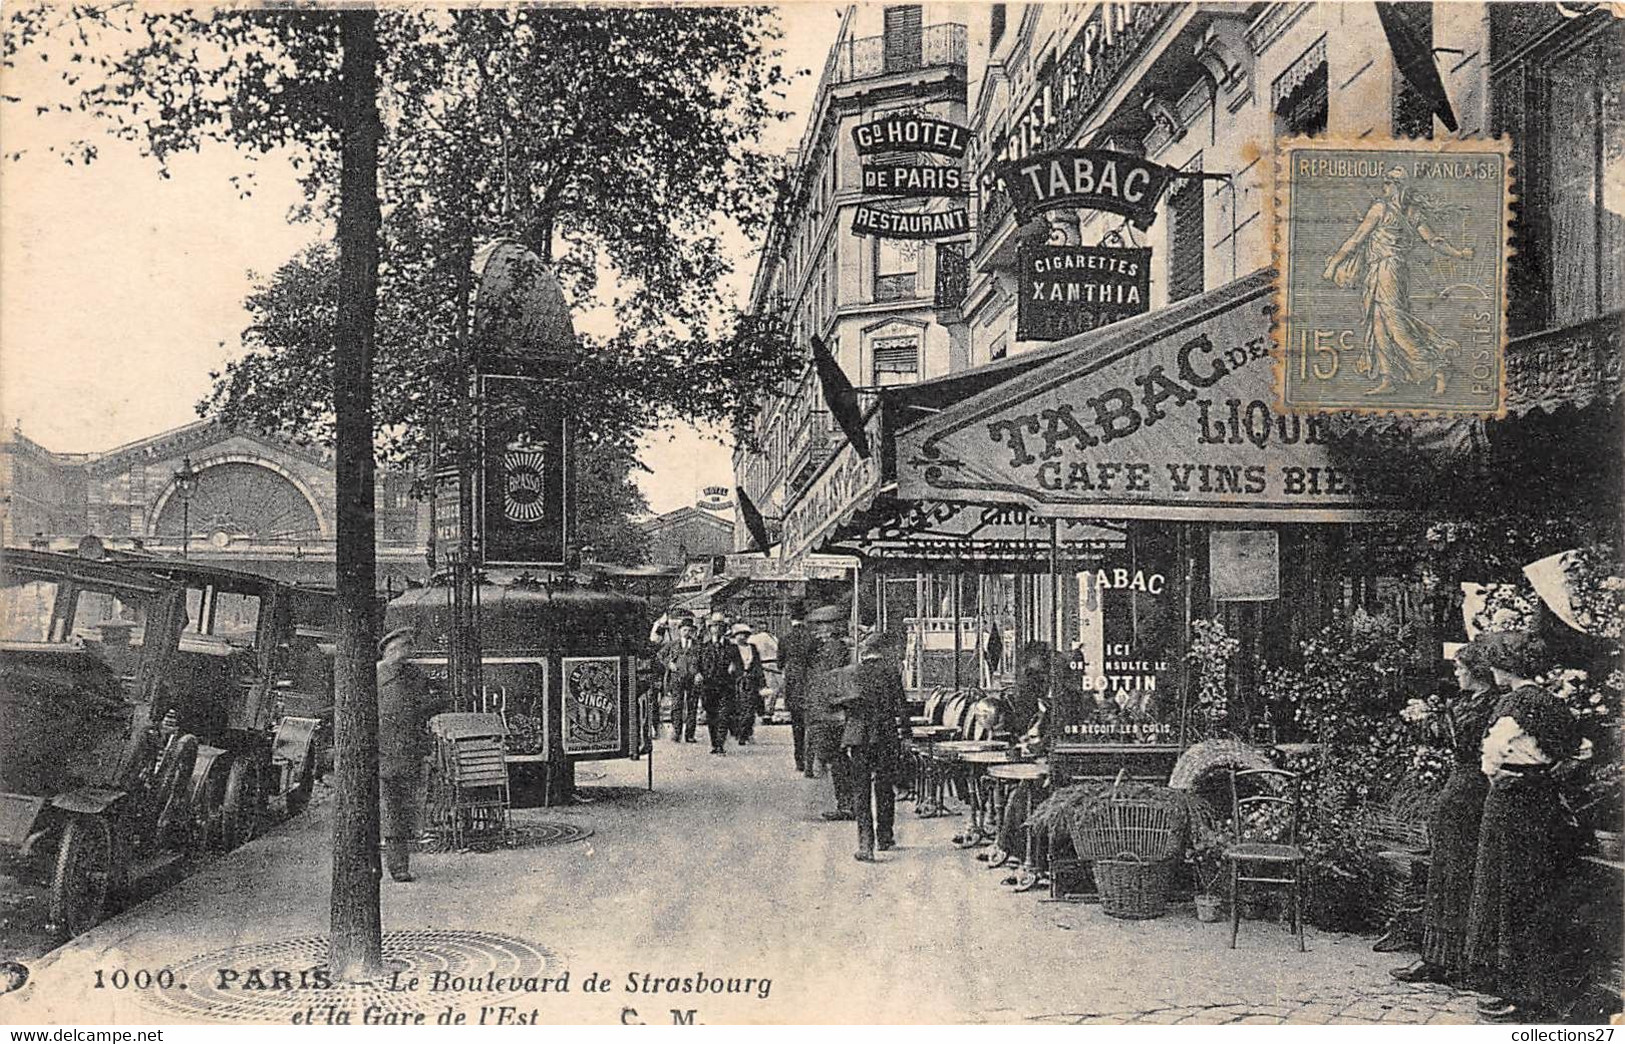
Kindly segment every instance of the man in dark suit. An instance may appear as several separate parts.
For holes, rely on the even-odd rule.
[[[822,814],[826,820],[849,820],[854,818],[852,786],[849,761],[841,753],[841,743],[845,714],[835,700],[839,693],[844,673],[850,669],[851,657],[842,631],[846,615],[839,606],[825,606],[813,611],[808,618],[817,640],[813,665],[808,678],[804,708],[807,731],[807,744],[804,755],[809,768],[820,760],[829,766],[836,802],[836,810]]]
[[[393,881],[409,882],[415,879],[409,868],[409,844],[417,835],[424,755],[426,751],[424,726],[430,717],[449,709],[449,701],[431,698],[426,675],[408,659],[416,636],[412,627],[399,627],[386,634],[379,642],[381,657],[376,667],[379,708],[378,743],[382,832],[386,867]]]
[[[706,639],[699,644],[697,668],[694,680],[707,715],[713,755],[725,754],[725,743],[735,710],[735,697],[743,666],[738,647],[728,640],[726,620],[721,613],[713,613],[708,620]]]
[[[886,635],[876,633],[864,641],[852,683],[835,701],[847,710],[841,743],[850,766],[853,795],[853,809],[858,824],[859,848],[854,857],[860,861],[874,862],[876,846],[883,851],[894,848],[895,786],[902,755],[902,744],[909,731],[904,689],[894,647]]]
[[[782,694],[790,714],[796,770],[809,777],[813,777],[812,766],[806,755],[806,727],[805,708],[806,690],[816,652],[816,641],[811,631],[803,621],[804,613],[803,606],[798,602],[790,607],[790,628],[779,640],[779,663],[783,673]]]
[[[677,636],[669,640],[662,649],[661,659],[666,668],[671,702],[672,742],[695,742],[698,711],[699,692],[694,680],[699,661],[699,645],[695,636],[695,626],[692,620],[686,619],[679,623]]]

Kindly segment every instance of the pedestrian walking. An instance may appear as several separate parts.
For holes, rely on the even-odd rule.
[[[409,868],[409,845],[418,835],[424,760],[427,749],[424,727],[429,718],[449,708],[449,701],[431,698],[427,677],[409,658],[415,638],[413,627],[400,627],[389,632],[379,641],[380,659],[376,667],[379,709],[378,750],[380,805],[385,867],[393,881],[410,882],[415,879]]]
[[[1428,824],[1430,848],[1423,914],[1424,927],[1421,960],[1390,972],[1402,982],[1464,983],[1467,974],[1466,935],[1481,821],[1489,785],[1481,767],[1481,743],[1495,699],[1494,676],[1484,657],[1482,636],[1458,650],[1453,661],[1459,693],[1444,708],[1445,739],[1453,756],[1449,776],[1437,797]]]
[[[1545,643],[1532,633],[1514,632],[1487,635],[1481,650],[1501,692],[1482,739],[1480,768],[1489,781],[1479,833],[1467,927],[1466,960],[1484,990],[1495,995],[1479,1003],[1479,1014],[1493,1021],[1535,1021],[1542,1004],[1561,994],[1564,936],[1572,926],[1551,902],[1561,894],[1552,884],[1563,880],[1577,854],[1578,844],[1560,797],[1561,771],[1579,751],[1581,739],[1577,720],[1553,694],[1530,680],[1549,666]]]
[[[843,672],[850,670],[851,658],[841,628],[846,616],[838,606],[826,606],[813,611],[808,617],[818,640],[814,663],[807,687],[806,711],[809,764],[815,760],[828,766],[834,792],[836,809],[822,815],[828,821],[855,819],[849,761],[841,753],[841,741],[844,725],[844,713],[835,701],[843,681]]]
[[[736,686],[733,720],[733,734],[740,745],[754,744],[754,729],[762,698],[761,693],[766,683],[765,671],[760,654],[750,640],[753,630],[749,624],[741,622],[732,625],[731,636],[741,661]]]
[[[904,739],[909,733],[904,690],[893,642],[887,635],[876,633],[865,640],[849,684],[836,700],[846,711],[841,743],[849,766],[853,790],[852,806],[858,826],[859,845],[855,859],[873,863],[876,849],[887,851],[896,846],[894,829],[896,786]]]
[[[706,715],[712,755],[725,755],[725,743],[734,713],[735,696],[742,668],[738,647],[728,640],[725,617],[720,613],[712,613],[708,620],[706,639],[699,643],[698,660],[695,680]]]
[[[694,743],[698,716],[699,690],[695,680],[699,665],[699,647],[694,621],[685,618],[679,624],[677,637],[669,641],[663,649],[661,657],[666,669],[666,676],[671,705],[672,741]]]
[[[804,621],[805,609],[799,601],[790,607],[790,628],[779,640],[779,658],[783,676],[781,692],[790,716],[795,768],[809,778],[814,776],[812,761],[807,752],[805,704],[808,684],[818,641]]]

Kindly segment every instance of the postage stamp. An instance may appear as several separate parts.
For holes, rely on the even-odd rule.
[[[1276,334],[1278,387],[1284,410],[1300,413],[1340,411],[1403,412],[1493,417],[1504,415],[1505,280],[1510,191],[1509,146],[1505,140],[1396,141],[1293,139],[1279,145],[1274,230],[1278,285]]]

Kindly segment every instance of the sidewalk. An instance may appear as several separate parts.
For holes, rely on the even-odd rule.
[[[911,803],[899,805],[899,848],[872,866],[853,861],[855,826],[817,818],[831,802],[828,780],[809,781],[792,772],[787,728],[758,728],[758,745],[711,757],[705,744],[657,743],[654,794],[644,793],[645,765],[616,761],[582,768],[587,792],[603,795],[593,805],[516,812],[516,825],[565,824],[592,830],[584,841],[487,853],[418,855],[415,884],[384,883],[383,924],[402,990],[319,989],[298,974],[318,965],[328,920],[329,822],[324,805],[204,868],[195,876],[33,963],[30,985],[0,999],[0,1022],[162,1023],[224,1018],[261,1021],[320,1020],[334,1009],[439,1017],[449,1010],[492,1021],[671,1023],[674,1008],[702,1023],[877,1022],[1474,1022],[1474,994],[1392,982],[1385,970],[1407,956],[1372,954],[1368,940],[1308,931],[1308,953],[1299,954],[1280,925],[1248,923],[1234,952],[1227,948],[1228,924],[1203,924],[1186,908],[1149,922],[1114,921],[1094,906],[1040,902],[1036,894],[1009,894],[986,867],[948,843],[964,819],[917,820]],[[178,975],[170,989],[95,989],[96,972],[167,968]],[[703,979],[708,992],[668,994],[685,980]],[[608,981],[604,992],[586,990],[594,972]]]

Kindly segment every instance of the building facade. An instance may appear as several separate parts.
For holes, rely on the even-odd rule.
[[[649,538],[648,563],[655,566],[684,567],[691,560],[729,554],[734,548],[734,524],[731,517],[732,503],[725,487],[707,487],[697,505],[678,508],[639,523]]]
[[[857,206],[877,199],[865,191],[852,128],[895,112],[922,115],[957,124],[964,124],[968,54],[966,26],[946,20],[959,5],[890,5],[850,7],[822,72],[808,125],[790,160],[789,185],[771,225],[751,291],[752,312],[783,316],[799,349],[806,354],[814,337],[824,341],[855,387],[890,387],[939,376],[970,365],[962,325],[940,288],[962,276],[966,240],[938,244],[853,235],[852,225]],[[782,520],[825,467],[842,438],[827,411],[811,364],[773,395],[755,419],[752,448],[742,443],[735,455],[736,480],[766,517]],[[741,520],[734,535],[736,549],[752,546]],[[890,205],[917,210],[941,204],[901,202]]]

